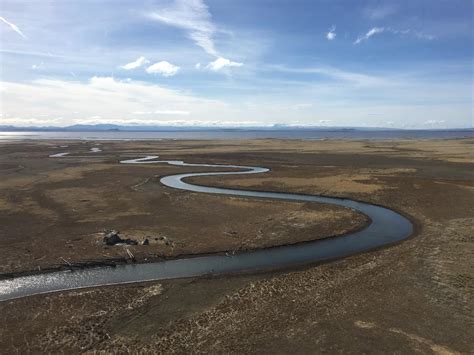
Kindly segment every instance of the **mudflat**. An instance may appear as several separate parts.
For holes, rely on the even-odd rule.
[[[1,303],[0,346],[5,351],[64,351],[81,352],[89,350],[121,351],[230,352],[401,352],[470,353],[473,349],[473,252],[472,227],[474,223],[474,138],[446,140],[359,141],[351,140],[302,141],[298,140],[93,142],[89,141],[32,141],[1,143],[0,168],[0,272],[5,275],[68,267],[64,262],[111,261],[129,262],[124,249],[130,249],[139,263],[191,254],[226,252],[280,245],[336,236],[364,227],[369,221],[363,216],[343,208],[311,203],[281,202],[200,194],[174,190],[160,185],[159,178],[164,175],[209,169],[160,165],[119,165],[119,159],[156,155],[163,159],[183,160],[187,162],[263,166],[272,170],[260,175],[192,178],[193,183],[259,190],[311,193],[351,198],[387,206],[408,216],[416,226],[416,234],[409,240],[392,247],[321,265],[264,274],[180,280],[108,287],[37,296]],[[102,243],[103,231],[113,229],[140,242],[148,238],[149,245],[107,246]],[[67,157],[49,158],[52,153],[71,152]]]

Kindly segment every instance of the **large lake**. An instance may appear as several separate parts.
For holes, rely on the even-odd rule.
[[[74,140],[78,139],[85,140],[145,140],[168,139],[242,139],[269,138],[292,139],[372,139],[376,140],[381,139],[416,139],[451,138],[474,137],[474,130],[461,130],[457,131],[453,130],[441,131],[417,130],[362,131],[352,130],[343,131],[341,130],[308,130],[210,130],[188,131],[181,130],[173,131],[109,131],[65,132],[0,132],[0,141],[11,140],[40,139]]]

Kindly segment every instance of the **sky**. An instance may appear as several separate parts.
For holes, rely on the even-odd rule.
[[[224,126],[269,126],[273,125],[347,127],[427,128],[432,129],[473,127],[473,1],[469,0],[304,0],[160,0],[154,1],[102,0],[1,0],[0,9],[0,125],[35,126],[110,123],[129,125]]]

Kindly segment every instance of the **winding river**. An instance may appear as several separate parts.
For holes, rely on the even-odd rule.
[[[38,294],[90,287],[168,279],[245,272],[252,272],[279,269],[341,258],[392,244],[408,238],[413,232],[413,225],[407,218],[390,209],[362,202],[346,199],[303,194],[255,191],[201,186],[188,183],[182,180],[189,177],[204,176],[255,174],[268,172],[269,168],[229,165],[193,164],[172,160],[157,160],[158,156],[147,156],[147,157],[120,161],[124,164],[167,164],[179,166],[242,169],[238,171],[187,173],[162,177],[160,182],[169,187],[193,192],[270,199],[325,203],[349,208],[364,214],[371,218],[371,224],[364,229],[356,232],[331,238],[296,244],[242,252],[231,255],[209,255],[184,258],[145,264],[128,264],[115,267],[104,267],[80,270],[55,272],[19,277],[0,281],[0,301]],[[65,153],[58,153],[50,156],[57,158],[68,158]]]

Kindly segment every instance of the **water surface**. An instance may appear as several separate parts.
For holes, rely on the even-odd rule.
[[[266,138],[283,139],[305,139],[309,140],[322,139],[370,139],[374,140],[395,139],[440,139],[470,137],[474,137],[474,131],[462,130],[431,131],[429,130],[390,130],[386,131],[330,130],[308,130],[213,130],[191,131],[178,130],[176,131],[155,131],[139,132],[131,131],[67,132],[0,132],[0,141],[4,140],[23,140],[27,139],[34,140],[148,140],[171,139],[262,139]]]

